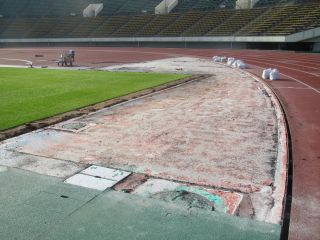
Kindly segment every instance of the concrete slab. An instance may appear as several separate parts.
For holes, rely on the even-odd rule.
[[[0,152],[0,164],[5,166],[17,168],[35,172],[41,174],[49,176],[64,178],[71,176],[85,168],[87,166],[86,164],[76,163],[69,161],[44,157],[31,154],[24,153],[20,153],[15,151],[11,151],[4,150]]]
[[[81,174],[77,174],[65,180],[65,184],[66,183],[87,188],[103,191],[107,189],[108,188],[110,188],[116,184],[117,182],[112,180],[101,178],[100,178],[93,176],[83,174],[79,173]]]
[[[129,176],[132,173],[130,172],[122,171],[120,170],[102,167],[94,165],[87,168],[80,172],[83,174],[94,176],[98,176],[98,177],[114,181],[118,182]]]
[[[75,239],[79,240],[92,239],[104,239],[108,238],[115,239],[186,239],[235,239],[279,239],[280,231],[280,226],[224,215],[206,212],[199,209],[188,209],[152,199],[144,198],[131,194],[127,194],[109,191],[103,193],[91,189],[74,186],[63,183],[61,179],[41,175],[21,170],[9,168],[4,172],[0,172],[0,239],[32,240]]]
[[[88,201],[94,198],[99,192],[89,189],[77,188],[61,183],[61,179],[41,175],[25,171],[10,168],[5,172],[0,172],[0,180],[1,184],[0,189],[0,239],[41,239],[39,235],[44,234],[54,227],[54,225],[66,218],[70,214],[78,209]]]
[[[25,171],[8,168],[7,171],[0,172],[0,183],[1,181],[0,190],[0,206],[3,208],[9,208],[10,206],[17,205],[22,203],[26,200],[44,190],[53,186],[59,182],[57,179],[45,176],[37,175],[36,174],[37,178],[32,176],[36,175]]]
[[[54,230],[40,236],[43,240],[68,239],[91,239],[100,240],[108,238],[117,240],[130,239],[137,239],[141,240],[146,239],[186,240],[193,239],[202,240],[213,239],[244,239],[248,240],[252,239],[279,239],[280,231],[280,226],[276,225],[266,224],[246,219],[231,217],[223,214],[209,213],[200,210],[180,208],[180,207],[152,199],[144,199],[134,195],[110,191],[98,197],[84,206],[81,210],[74,213],[62,223],[58,223]]]

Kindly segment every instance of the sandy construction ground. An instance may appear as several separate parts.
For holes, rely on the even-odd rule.
[[[212,73],[212,77],[162,92],[76,119],[67,123],[84,123],[85,129],[76,133],[59,129],[64,123],[54,127],[29,134],[7,141],[5,148],[20,153],[86,164],[93,163],[147,174],[167,179],[177,180],[202,185],[233,189],[245,192],[257,191],[262,187],[273,182],[274,165],[277,149],[277,132],[276,119],[273,108],[269,99],[258,82],[244,74],[226,67],[217,65],[209,61],[195,58],[174,58],[124,66],[115,66],[110,69],[149,71],[177,71],[189,73]]]

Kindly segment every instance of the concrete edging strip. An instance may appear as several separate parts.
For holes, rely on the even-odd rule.
[[[280,102],[273,91],[267,84],[257,77],[250,73],[243,71],[244,72],[261,83],[264,87],[270,97],[274,107],[276,113],[278,125],[278,146],[276,166],[275,173],[274,186],[275,188],[273,192],[274,204],[266,220],[267,222],[272,223],[281,223],[284,211],[285,198],[288,174],[288,163],[289,159],[288,148],[288,127],[285,118],[285,114],[281,106]]]

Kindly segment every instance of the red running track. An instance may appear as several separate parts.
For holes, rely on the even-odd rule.
[[[234,57],[244,60],[249,64],[249,72],[260,76],[263,68],[278,68],[281,73],[281,80],[277,81],[267,81],[279,98],[286,113],[290,130],[292,143],[293,181],[291,214],[290,218],[289,239],[294,240],[320,239],[320,54],[310,54],[289,52],[273,51],[243,50],[222,50],[200,49],[176,49],[134,48],[74,48],[77,52],[77,60],[85,65],[96,66],[101,66],[158,59],[170,57],[185,56],[194,56],[210,58],[214,55]],[[57,53],[63,49],[41,48],[35,49],[0,49],[0,57],[17,57],[30,60],[32,54],[43,53],[52,57],[58,55]]]

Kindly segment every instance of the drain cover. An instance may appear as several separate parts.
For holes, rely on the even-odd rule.
[[[73,130],[77,131],[81,129],[82,128],[86,127],[86,124],[85,123],[77,122],[72,122],[74,123],[70,123],[62,125],[61,128],[68,130]]]

